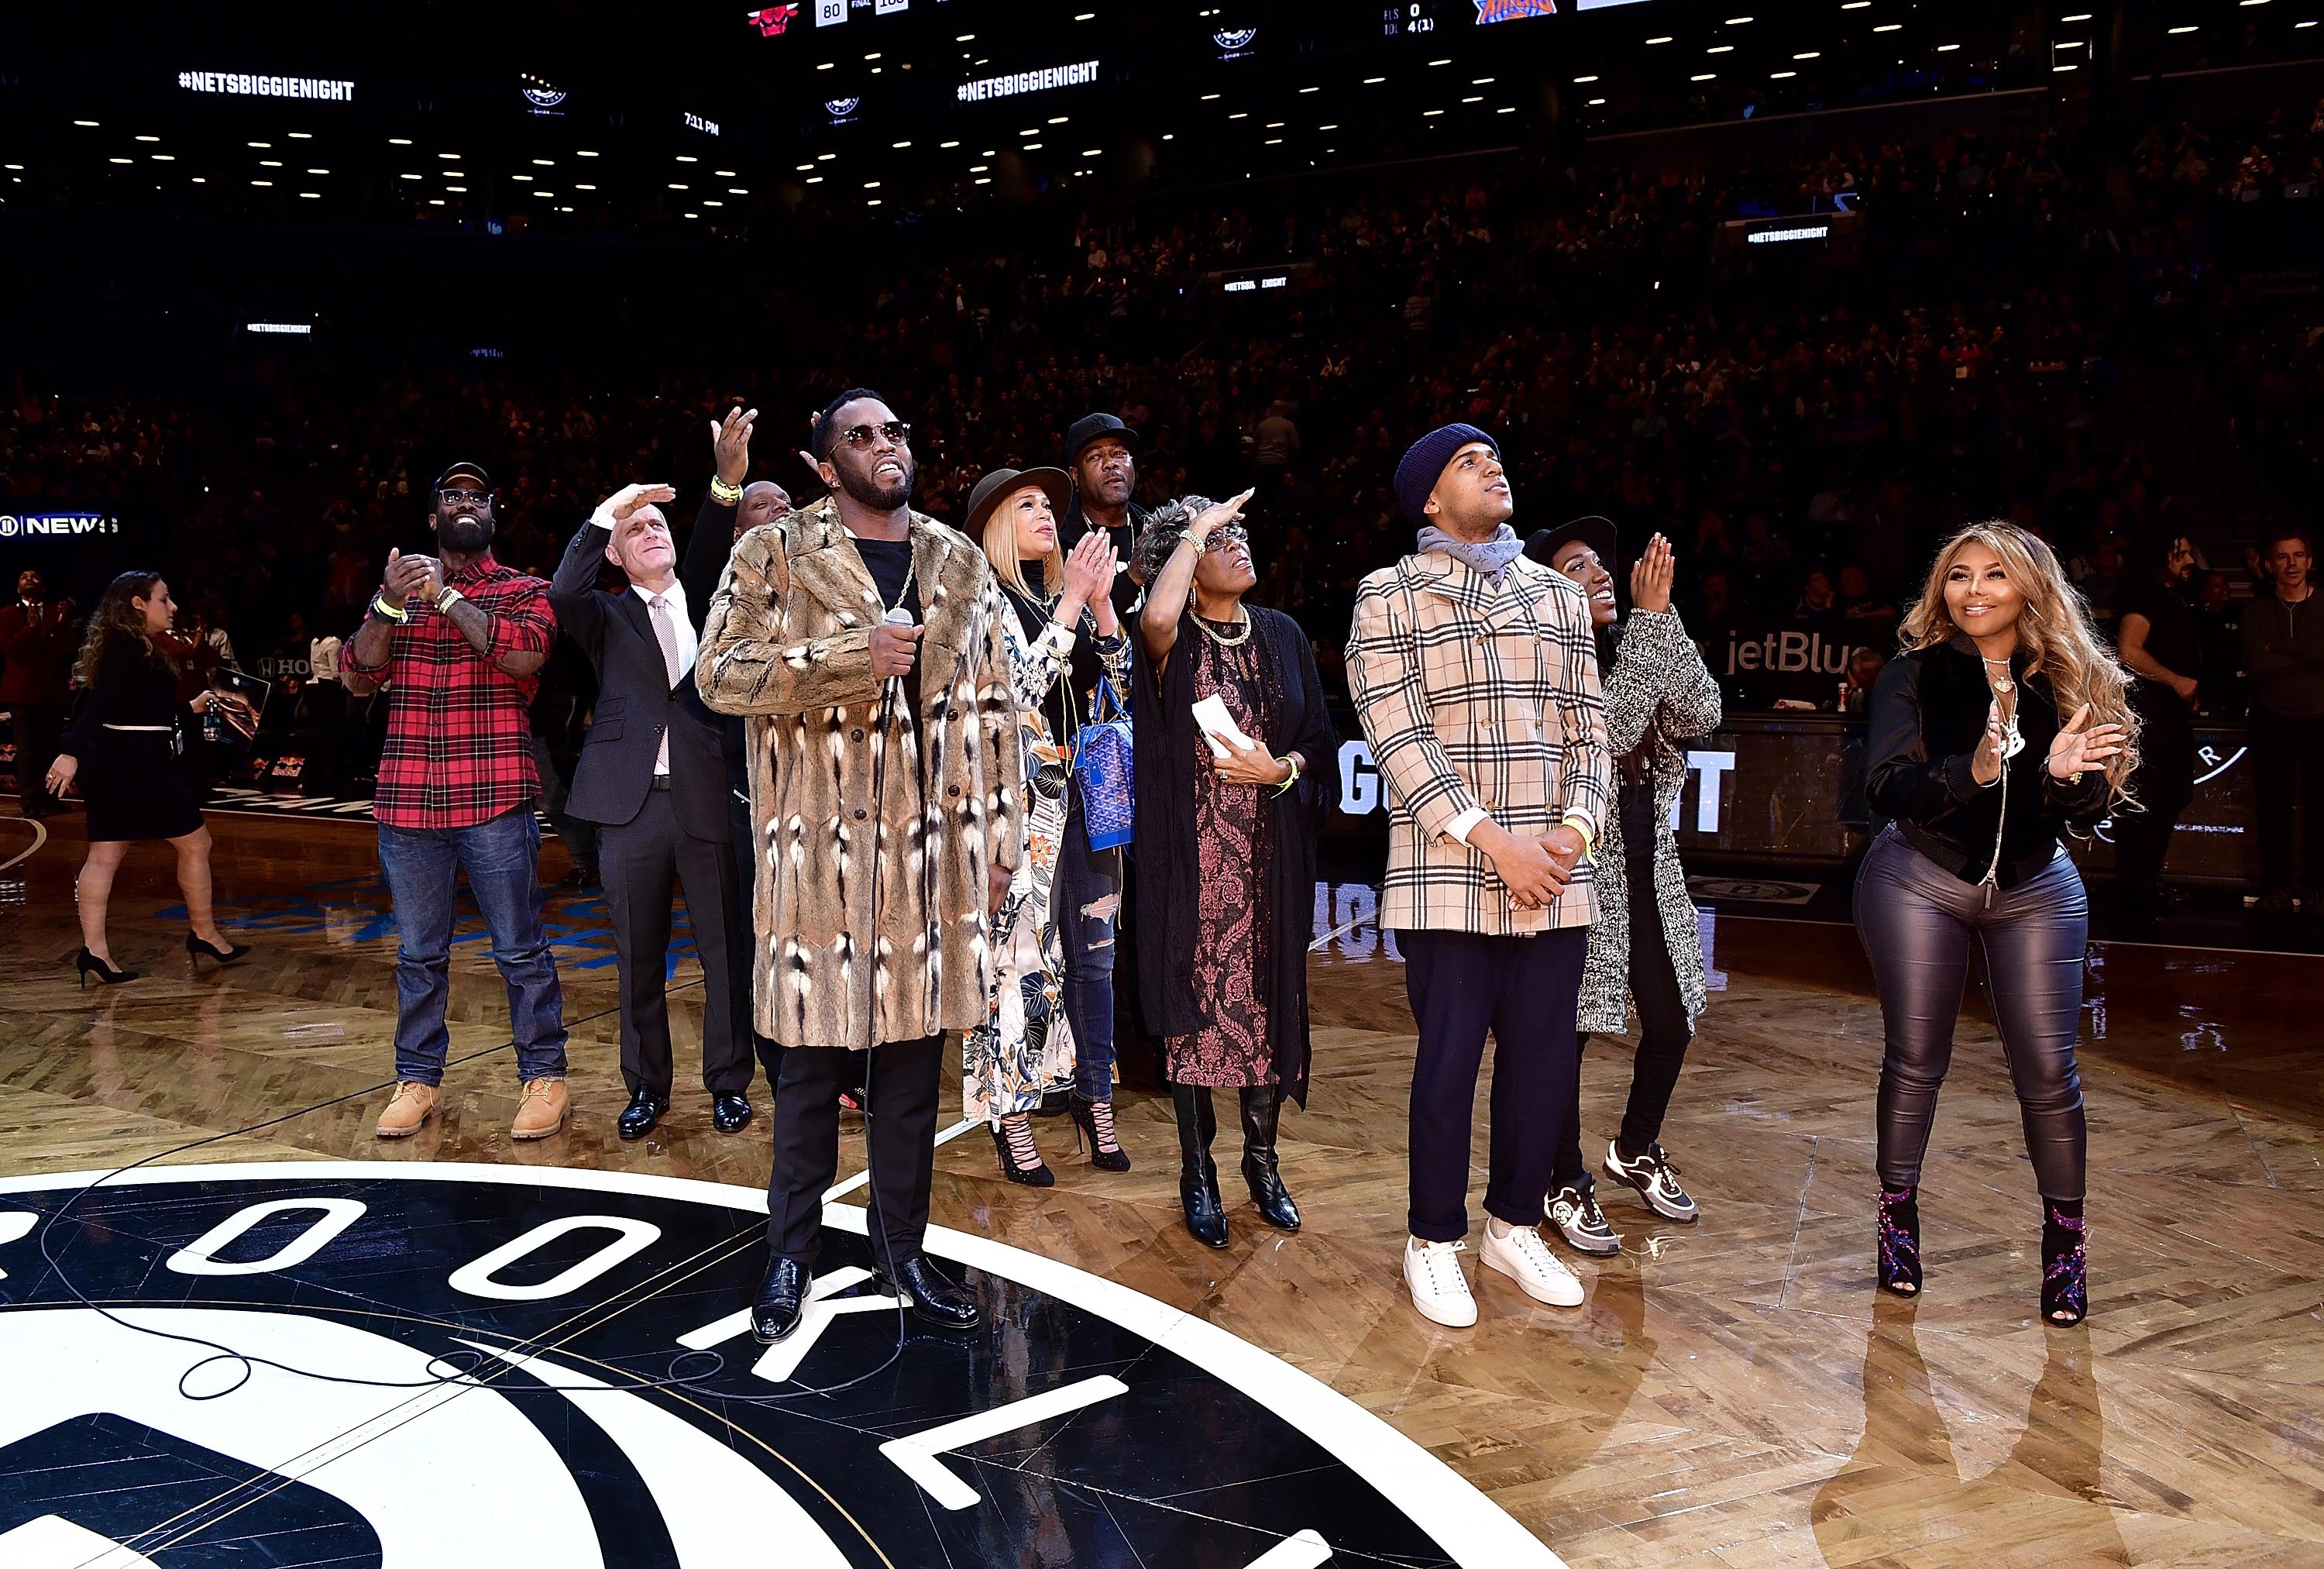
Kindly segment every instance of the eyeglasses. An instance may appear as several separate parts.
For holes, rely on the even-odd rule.
[[[1206,553],[1219,553],[1236,544],[1247,545],[1250,537],[1247,529],[1242,524],[1221,524],[1208,538],[1205,547]]]
[[[909,445],[912,427],[908,423],[900,421],[888,421],[876,425],[866,424],[850,427],[839,432],[839,438],[853,449],[862,450],[872,446],[876,435],[895,446],[903,447]]]
[[[447,488],[438,492],[439,501],[455,506],[464,504],[481,509],[491,506],[493,492]]]

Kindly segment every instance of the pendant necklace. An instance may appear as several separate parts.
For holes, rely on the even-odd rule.
[[[2020,730],[2015,705],[2010,702],[2004,718],[2003,756],[2005,760],[2015,757],[2024,750],[2026,743]],[[1988,669],[1989,687],[1997,698],[2007,699],[2017,684],[2008,676],[2009,661],[1986,659],[1982,661]],[[2001,667],[2003,673],[1998,678],[1990,676],[1990,668],[1997,665]]]

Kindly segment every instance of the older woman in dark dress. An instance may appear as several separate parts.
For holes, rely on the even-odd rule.
[[[1211,1092],[1233,1087],[1240,1097],[1244,1145],[1241,1170],[1262,1219],[1286,1232],[1299,1228],[1299,1211],[1282,1183],[1276,1149],[1279,1109],[1286,1098],[1305,1103],[1310,1056],[1305,960],[1312,924],[1315,826],[1337,798],[1337,744],[1307,637],[1286,614],[1242,603],[1256,579],[1248,535],[1238,520],[1248,493],[1222,504],[1192,495],[1157,511],[1138,542],[1139,575],[1148,586],[1136,652],[1137,938],[1141,1000],[1148,1026],[1162,1036],[1182,1148],[1181,1198],[1190,1232],[1207,1246],[1224,1248],[1229,1237],[1210,1147],[1217,1127]],[[1195,706],[1215,697],[1240,738],[1213,739],[1196,720]]]

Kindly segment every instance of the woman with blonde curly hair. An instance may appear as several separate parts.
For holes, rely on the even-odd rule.
[[[1867,789],[1874,809],[1890,821],[1867,854],[1857,880],[1854,916],[1878,983],[1886,1040],[1877,1106],[1878,1270],[1882,1288],[1909,1297],[1923,1287],[1917,1189],[1974,941],[1982,952],[1987,990],[2020,1103],[2028,1149],[2043,1202],[2042,1315],[2053,1324],[2079,1324],[2088,1310],[2083,1223],[2087,1131],[2074,1055],[2089,921],[2084,885],[2058,837],[2061,830],[2084,831],[2121,803],[2136,758],[2137,721],[2126,700],[2125,671],[2094,637],[2085,605],[2046,543],[2013,525],[1998,522],[1968,526],[1943,544],[1900,633],[1904,652],[1884,670],[1870,702]]]

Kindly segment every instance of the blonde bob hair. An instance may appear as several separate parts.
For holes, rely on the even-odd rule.
[[[1055,540],[1042,563],[1042,582],[1037,586],[1027,583],[1022,560],[1017,549],[1015,516],[1010,503],[1021,490],[1036,490],[1050,500],[1039,484],[1030,481],[1012,487],[993,504],[982,527],[980,544],[996,577],[1005,586],[1028,597],[1043,598],[1062,591],[1065,573],[1064,555]],[[1053,520],[1062,528],[1063,517],[1054,516],[1056,508],[1052,499]]]
[[[1944,542],[1930,567],[1922,595],[1904,615],[1898,637],[1905,651],[1923,651],[1947,642],[1960,632],[1948,611],[1943,585],[1964,550],[1980,545],[1996,555],[2024,604],[2015,629],[2025,677],[2042,676],[2052,690],[2061,726],[2086,703],[2091,710],[2089,727],[2108,723],[2121,726],[2121,748],[2103,767],[2116,806],[2127,801],[2126,782],[2137,766],[2139,722],[2127,698],[2128,678],[2120,662],[2096,637],[2086,603],[2045,541],[2014,524],[1998,521],[1968,525]]]

